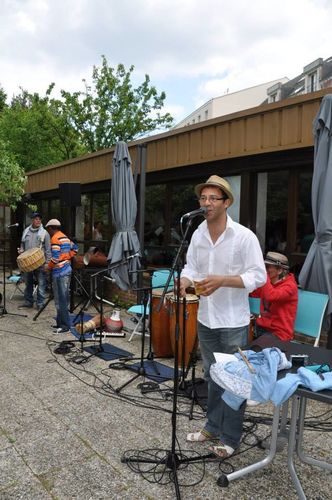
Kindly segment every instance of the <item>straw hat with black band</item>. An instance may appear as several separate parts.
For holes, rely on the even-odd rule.
[[[234,199],[234,197],[229,184],[226,180],[216,175],[213,175],[209,177],[209,179],[204,183],[202,183],[195,186],[195,192],[198,198],[199,197],[200,197],[202,189],[206,187],[216,187],[223,191],[227,197],[230,201],[229,206],[233,203]]]

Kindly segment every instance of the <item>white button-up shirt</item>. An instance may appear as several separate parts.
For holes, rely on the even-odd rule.
[[[212,241],[208,229],[207,222],[203,221],[193,234],[187,253],[187,262],[180,276],[185,277],[193,281],[198,274],[232,276],[239,275],[242,279],[245,288],[220,287],[208,297],[201,296],[198,313],[198,321],[209,328],[233,328],[248,325],[250,321],[248,294],[255,289],[264,285],[266,281],[266,271],[262,252],[256,235],[249,229],[235,222],[227,215],[226,229],[214,244]]]

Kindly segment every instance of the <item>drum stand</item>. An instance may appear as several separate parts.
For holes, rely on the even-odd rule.
[[[156,469],[162,467],[164,473],[166,468],[170,469],[169,476],[174,484],[177,500],[181,499],[181,497],[177,471],[183,464],[187,464],[191,462],[201,462],[208,458],[215,458],[213,454],[211,453],[202,457],[201,455],[190,457],[182,455],[181,451],[177,451],[176,448],[178,441],[176,435],[177,407],[178,385],[179,368],[178,364],[179,346],[179,336],[180,332],[179,323],[180,299],[180,291],[178,286],[176,289],[176,311],[174,362],[174,377],[172,419],[171,448],[169,451],[165,450],[165,456],[158,455],[155,459],[151,458],[151,450],[146,450],[145,458],[142,451],[133,451],[133,457],[123,455],[121,459],[121,463],[134,463],[136,468],[138,463],[147,464],[152,464],[148,471],[155,475],[158,473],[152,467],[153,463]],[[164,287],[164,292],[160,300],[160,308],[163,301],[170,282],[177,268],[177,279],[180,280],[180,271],[178,263],[184,249],[186,239],[191,223],[191,219],[189,219],[184,235],[173,263],[169,277]],[[185,465],[186,469],[189,466]]]
[[[77,318],[80,317],[80,324],[81,330],[79,339],[75,342],[80,342],[81,346],[81,351],[83,354],[84,347],[84,343],[88,341],[95,341],[95,338],[91,339],[86,339],[83,332],[83,317],[87,304],[92,303],[100,315],[100,319],[99,344],[91,347],[94,351],[90,355],[78,356],[73,360],[77,363],[87,362],[90,358],[104,351],[104,348],[102,342],[103,315],[104,284],[104,274],[109,270],[103,270],[98,272],[91,276],[92,280],[90,281],[93,282],[93,278],[100,276],[101,292],[100,304],[100,308],[94,303],[94,299],[89,296],[89,294],[82,285],[87,297],[80,310],[75,317],[73,321],[74,325]],[[93,288],[93,295],[95,291]],[[96,281],[96,287],[97,285],[97,279]]]
[[[196,380],[196,367],[198,358],[197,355],[197,343],[195,347],[190,353],[190,357],[187,369],[183,372],[183,376],[181,381],[179,385],[179,391],[182,391],[183,395],[188,397],[191,401],[189,413],[189,420],[193,420],[193,409],[195,403],[199,404],[199,398],[197,390],[197,385],[205,383],[203,379]],[[191,367],[191,381],[186,381],[187,376]]]
[[[6,243],[4,240],[4,246],[2,251],[3,255],[2,269],[3,281],[3,291],[2,295],[3,303],[0,307],[0,317],[2,317],[5,315],[10,315],[23,317],[27,317],[27,315],[25,314],[15,313],[11,313],[7,311],[6,306],[6,275],[5,277],[6,271],[5,267],[6,257]]]
[[[92,303],[100,316],[99,337],[99,341],[98,345],[93,345],[90,349],[95,351],[88,355],[77,356],[74,360],[75,363],[82,363],[87,361],[94,356],[105,351],[102,341],[103,317],[104,291],[104,279],[115,281],[112,279],[104,276],[106,273],[122,264],[122,260],[121,263],[116,264],[107,269],[103,269],[91,275],[90,280],[91,280],[90,291],[92,290],[93,298],[85,289],[81,283],[81,285],[87,297],[80,310],[75,317],[73,321],[74,325],[77,318],[80,317],[80,322],[81,330],[79,339],[73,342],[81,342],[81,353],[85,349],[83,348],[84,342],[95,342],[95,338],[86,339],[83,332],[83,317],[87,304]],[[100,282],[100,291],[101,289],[100,297],[97,296],[96,292],[98,288],[98,284],[97,279],[99,278]],[[100,302],[100,308],[95,303],[94,297],[98,298]],[[105,302],[111,303],[105,299]]]

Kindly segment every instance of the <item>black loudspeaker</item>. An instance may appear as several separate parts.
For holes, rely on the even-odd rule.
[[[59,183],[59,188],[60,200],[61,206],[70,207],[74,207],[81,206],[81,184],[74,182],[67,183]]]

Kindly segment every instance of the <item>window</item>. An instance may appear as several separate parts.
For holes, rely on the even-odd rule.
[[[144,237],[144,248],[146,263],[158,265],[165,265],[165,252],[163,247],[165,235],[165,211],[166,189],[166,185],[158,185],[146,186],[145,197],[145,214]]]
[[[256,233],[261,245],[263,252],[271,251],[286,252],[287,234],[286,230],[287,226],[288,202],[288,171],[277,171],[279,172],[262,173],[258,174],[257,205]]]
[[[87,241],[91,239],[92,235],[91,209],[91,196],[84,194],[81,197],[81,206],[76,208],[76,235],[79,240],[83,240]]]
[[[317,90],[317,74],[316,72],[309,75],[309,92],[313,92]]]
[[[312,218],[311,197],[312,172],[301,172],[299,175],[298,187],[299,185],[297,214],[297,251],[306,255],[308,252],[314,237],[314,226]]]

